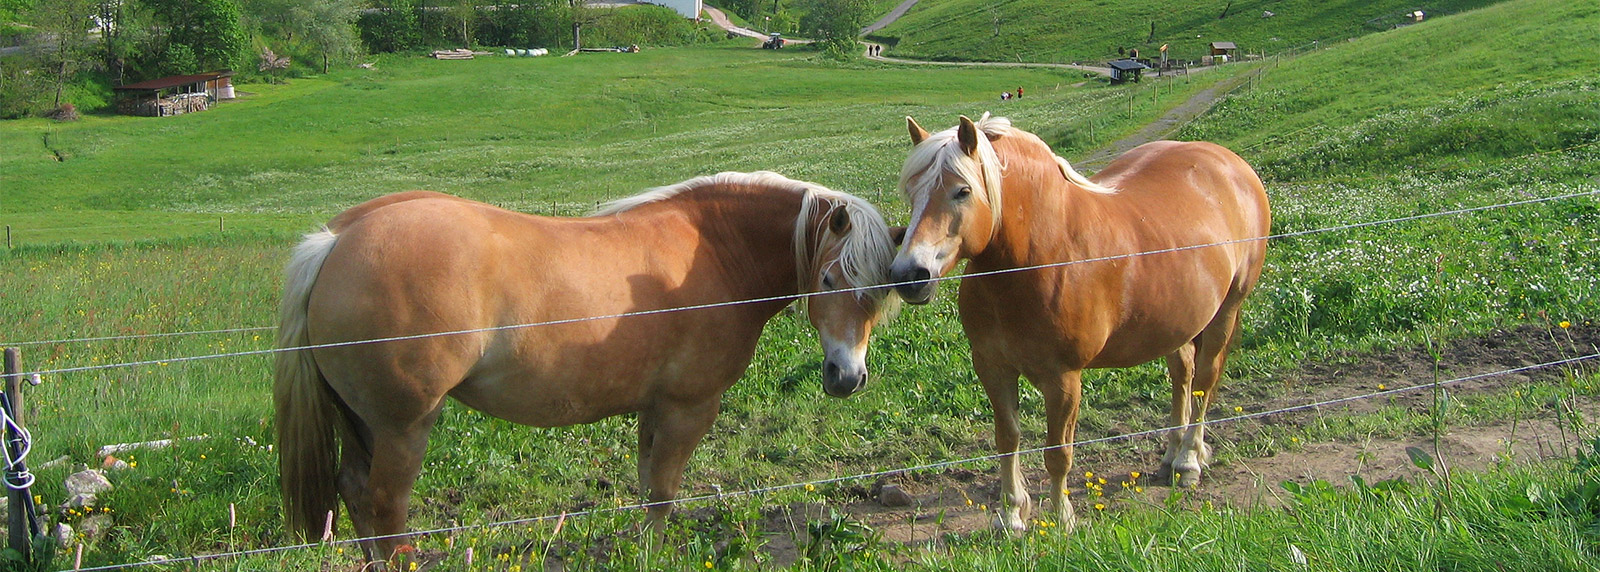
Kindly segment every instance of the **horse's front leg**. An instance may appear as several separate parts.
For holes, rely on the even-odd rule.
[[[714,398],[696,403],[659,403],[640,415],[640,471],[645,480],[641,483],[647,488],[647,524],[659,533],[665,531],[666,518],[672,511],[671,501],[676,498],[689,457],[713,423],[719,410],[719,399]],[[644,425],[648,420],[649,428]]]
[[[1025,486],[1016,453],[1020,443],[1018,372],[996,360],[984,358],[975,350],[973,356],[974,368],[989,398],[994,415],[995,439],[996,451],[1003,455],[998,462],[1001,482],[1001,504],[996,527],[1018,533],[1027,531],[1027,522],[1032,510],[1031,498]]]
[[[1047,432],[1045,462],[1051,481],[1050,495],[1058,524],[1066,531],[1070,531],[1075,523],[1074,511],[1067,494],[1066,480],[1072,466],[1074,441],[1081,400],[1081,370],[1073,370],[1060,373],[1052,379],[1041,379],[1034,383],[1039,388],[1044,399],[1047,413]]]
[[[1191,395],[1195,370],[1196,343],[1192,341],[1184,344],[1165,358],[1171,385],[1171,407],[1168,426],[1172,428],[1166,435],[1167,446],[1155,478],[1164,481],[1170,481],[1178,476],[1173,470],[1173,466],[1183,449],[1183,438],[1186,431],[1185,427],[1191,422]]]

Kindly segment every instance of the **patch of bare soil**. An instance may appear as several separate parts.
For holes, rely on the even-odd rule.
[[[832,510],[869,525],[891,542],[921,545],[988,529],[993,523],[999,488],[993,462],[969,468],[951,468],[938,473],[901,475],[851,489],[853,500],[843,503],[794,505],[769,509],[761,524],[768,541],[766,549],[774,564],[784,565],[795,561],[804,549],[807,522],[829,518]],[[1357,442],[1314,442],[1256,456],[1215,463],[1205,474],[1201,486],[1187,493],[1189,498],[1240,507],[1279,506],[1283,501],[1281,482],[1322,480],[1345,487],[1356,474],[1370,483],[1398,477],[1414,482],[1428,477],[1407,458],[1406,447],[1434,451],[1430,434],[1395,438],[1372,438]],[[1381,354],[1349,355],[1276,376],[1277,388],[1234,380],[1247,398],[1259,398],[1246,412],[1266,411],[1375,392],[1380,384],[1391,389],[1433,382],[1436,364],[1424,348],[1407,348]],[[1520,420],[1471,426],[1453,425],[1440,438],[1439,457],[1453,471],[1480,471],[1498,463],[1529,462],[1568,456],[1580,442],[1553,409],[1533,409]],[[1600,342],[1600,328],[1575,326],[1567,329],[1526,326],[1448,343],[1441,351],[1438,379],[1448,380],[1534,365],[1597,352]],[[1152,482],[1165,437],[1151,436],[1094,451],[1079,450],[1074,472],[1092,467],[1108,496],[1140,498],[1160,504],[1172,490]],[[1286,414],[1213,426],[1208,439],[1215,444],[1257,435],[1266,425],[1305,426],[1322,418],[1368,413],[1384,405],[1396,405],[1426,415],[1433,397],[1426,389]],[[1551,367],[1465,381],[1447,386],[1452,396],[1499,393],[1531,381],[1561,378],[1564,369]],[[1030,455],[1023,462],[1035,504],[1035,518],[1046,513],[1048,478],[1039,455]],[[1074,475],[1072,495],[1082,526],[1093,526],[1095,512],[1079,475]],[[893,483],[912,495],[912,505],[889,508],[876,500],[880,488]],[[1576,403],[1577,413],[1588,419],[1600,416],[1600,403]],[[1138,471],[1140,492],[1120,485]],[[1148,427],[1125,427],[1116,431],[1139,431]],[[1095,438],[1080,431],[1079,439]]]

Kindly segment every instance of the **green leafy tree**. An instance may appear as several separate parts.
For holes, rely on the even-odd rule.
[[[447,9],[450,19],[452,30],[457,36],[463,48],[470,48],[477,17],[478,9],[474,0],[456,0]]]
[[[51,0],[34,5],[31,16],[36,28],[35,45],[42,69],[54,76],[54,106],[58,108],[62,105],[62,96],[66,82],[92,59],[92,48],[89,35],[96,9],[93,0]]]
[[[418,46],[420,30],[415,6],[411,0],[373,0],[372,5],[374,11],[360,15],[358,22],[361,42],[372,52],[395,52],[413,49]]]
[[[871,7],[869,0],[806,0],[800,4],[806,13],[800,22],[800,33],[811,37],[822,43],[829,51],[847,52],[852,50],[860,29],[868,23]]]
[[[328,73],[331,61],[345,61],[359,53],[355,22],[361,10],[356,0],[307,0],[299,3],[290,10],[289,29],[298,31],[301,38],[316,49],[321,56],[322,64],[321,73]]]
[[[173,52],[169,46],[183,46],[193,53],[197,69],[233,68],[242,63],[248,42],[241,19],[241,12],[235,0],[142,0],[166,31],[165,42],[169,47],[162,52],[171,55],[182,52]]]

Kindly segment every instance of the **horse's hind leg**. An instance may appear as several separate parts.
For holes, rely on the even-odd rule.
[[[442,409],[436,408],[413,423],[392,427],[373,427],[368,488],[370,495],[373,534],[383,537],[373,542],[378,560],[397,558],[396,549],[408,542],[404,535],[410,496],[420,472],[426,448],[428,434]]]
[[[1225,306],[1196,339],[1192,391],[1189,397],[1190,403],[1189,426],[1181,431],[1180,449],[1172,466],[1179,486],[1194,486],[1198,484],[1202,470],[1210,463],[1211,450],[1204,440],[1206,427],[1197,423],[1203,421],[1215,396],[1228,354],[1237,335],[1240,304],[1235,302]]]
[[[1183,432],[1182,428],[1190,422],[1191,389],[1195,371],[1196,342],[1191,341],[1182,345],[1174,352],[1165,357],[1171,384],[1171,410],[1169,418],[1169,426],[1175,429],[1166,433],[1167,447],[1163,455],[1157,475],[1157,479],[1170,480],[1173,476],[1173,465],[1181,450]]]
[[[341,461],[337,484],[340,495],[344,501],[356,538],[367,538],[373,536],[371,495],[368,481],[371,469],[371,437],[364,424],[351,418],[351,425],[341,437]],[[376,555],[375,547],[371,541],[362,541],[361,546],[368,560],[373,560]]]

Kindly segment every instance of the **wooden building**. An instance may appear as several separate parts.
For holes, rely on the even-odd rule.
[[[166,77],[115,87],[118,111],[125,114],[142,116],[161,117],[206,110],[216,101],[235,98],[231,77],[235,74],[231,69],[199,74]]]
[[[1210,56],[1226,56],[1228,60],[1236,59],[1238,49],[1235,43],[1231,42],[1212,42],[1210,45]]]
[[[1150,66],[1135,60],[1129,59],[1121,59],[1119,60],[1114,60],[1108,63],[1110,70],[1112,84],[1118,84],[1128,82],[1140,82],[1143,70],[1150,69]]]

